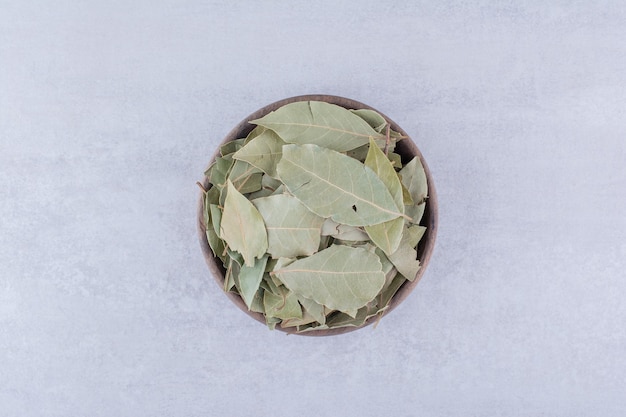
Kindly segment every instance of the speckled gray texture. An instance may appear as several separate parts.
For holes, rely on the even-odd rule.
[[[626,416],[626,99],[626,7],[622,1],[381,2],[173,1],[0,1],[0,417],[9,416],[460,416]],[[424,279],[408,300],[377,326],[333,338],[306,338],[270,332],[235,308],[209,277],[196,237],[196,184],[217,142],[247,114],[277,99],[307,93],[337,94],[365,102],[388,114],[413,136],[429,162],[438,187],[440,203],[439,244]]]

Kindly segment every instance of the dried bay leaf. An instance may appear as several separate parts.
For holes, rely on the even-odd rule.
[[[368,153],[364,164],[371,169],[380,179],[386,187],[393,198],[395,204],[398,212],[404,213],[404,206],[401,183],[397,174],[386,155],[376,146],[371,138]],[[390,254],[396,251],[400,242],[404,228],[404,219],[399,217],[382,223],[365,226],[365,230],[372,241],[386,253],[384,254]]]
[[[361,162],[364,162],[366,157],[369,150],[369,144],[367,144],[346,152],[346,155]]]
[[[373,129],[379,133],[383,133],[388,122],[378,112],[368,109],[351,109],[350,111],[360,117],[370,125]]]
[[[311,212],[295,197],[285,194],[279,194],[252,200],[254,205],[262,216],[266,226],[268,239],[268,247],[267,251],[273,258],[307,256],[316,252],[320,242],[320,230],[324,219]]]
[[[245,194],[255,192],[261,189],[262,185],[261,186],[262,174],[260,170],[247,162],[240,160],[235,160],[233,165],[228,175],[228,180],[230,180],[234,186],[240,193]]]
[[[264,291],[264,303],[266,316],[278,318],[283,320],[294,319],[302,319],[302,310],[297,297],[295,294],[284,287],[277,287],[277,294],[269,291]]]
[[[254,301],[254,297],[258,290],[265,271],[266,264],[268,259],[268,255],[256,260],[253,266],[242,265],[238,274],[233,275],[234,281],[239,293],[250,310]]]
[[[288,266],[274,272],[284,284],[288,288],[300,297],[311,299],[334,310],[349,311],[362,307],[374,298],[382,288],[385,278],[378,256],[364,249],[337,245],[333,245],[326,249],[308,257],[297,260]]]
[[[422,216],[424,211],[423,207],[418,207],[426,200],[428,193],[428,188],[426,175],[423,167],[418,157],[415,157],[398,172],[402,183],[405,186],[412,198],[413,204],[406,207],[405,211],[408,216],[412,218],[412,222],[418,224]]]
[[[260,287],[254,295],[253,299],[249,307],[250,311],[265,314],[265,309],[263,301],[264,295],[264,289]]]
[[[322,225],[321,232],[321,236],[330,236],[337,239],[348,241],[365,241],[369,240],[368,234],[360,228],[337,223],[330,219],[326,219]]]
[[[205,194],[204,211],[205,233],[210,247],[214,255],[225,261],[223,255],[225,247],[223,240],[220,238],[214,225],[214,220],[212,214],[211,206],[215,205],[214,202],[219,201],[219,190],[214,186],[209,189]],[[215,219],[221,222],[221,215],[219,219]]]
[[[233,155],[233,159],[245,161],[264,172],[268,175],[275,178],[277,177],[276,166],[282,155],[282,147],[285,143],[276,133],[271,130],[265,130],[240,149]]]
[[[252,193],[247,197],[251,200],[258,198],[265,197],[272,195],[276,192],[277,189],[284,187],[282,183],[266,174],[263,174],[261,180],[261,186],[262,188],[258,191]]]
[[[232,154],[239,150],[244,144],[245,139],[237,139],[228,142],[224,144],[220,147],[220,153],[223,157],[227,155]]]
[[[370,125],[359,116],[342,107],[329,103],[315,101],[290,103],[258,119],[250,122],[275,131],[285,142],[300,144],[315,144],[341,152],[347,151],[368,143],[370,137],[377,139],[384,138],[381,134],[372,129]]]
[[[284,320],[279,324],[283,328],[296,327],[314,323],[318,323],[317,322],[314,317],[305,310],[302,310],[302,318],[293,318]]]
[[[265,127],[261,126],[257,126],[253,128],[253,129],[246,137],[244,141],[244,144],[246,144],[253,140],[253,139],[257,137],[267,130]]]
[[[410,206],[414,204],[414,202],[410,193],[406,187],[401,182],[402,188],[403,198],[403,202],[405,206]]]
[[[224,283],[224,291],[227,292],[234,288],[235,288],[235,282],[234,275],[238,275],[241,267],[239,263],[233,258],[228,258],[228,265],[226,271]]]
[[[402,163],[401,156],[398,154],[393,152],[389,152],[387,156],[387,157],[391,163],[395,170],[397,167],[398,169],[402,168]]]
[[[227,155],[223,157],[217,157],[215,161],[207,170],[205,174],[208,178],[209,182],[220,189],[224,186],[230,170],[234,162],[231,155]]]
[[[324,324],[326,318],[324,306],[318,303],[313,300],[306,298],[300,297],[299,301],[304,311],[311,315],[319,324]]]
[[[372,170],[380,179],[387,188],[393,199],[399,211],[403,209],[402,186],[399,178],[391,163],[385,154],[374,144],[373,140],[370,140],[369,150],[365,160],[364,165]]]
[[[210,210],[213,227],[214,230],[218,237],[220,236],[220,231],[222,212],[221,210],[217,204],[211,204],[210,206]]]
[[[227,186],[228,192],[225,200],[221,223],[221,231],[220,235],[228,244],[230,248],[239,252],[243,257],[246,266],[254,266],[254,259],[262,257],[267,250],[268,245],[267,238],[267,234],[262,216],[254,206],[248,199],[235,189],[232,183],[228,181]]]
[[[277,167],[278,174],[290,192],[312,211],[322,217],[331,218],[336,222],[353,226],[372,225],[393,219],[404,215],[398,209],[391,195],[383,183],[373,171],[354,159],[332,150],[309,144],[305,145],[288,144],[283,147],[283,156]]]
[[[417,258],[417,252],[415,248],[423,235],[426,229],[424,226],[414,225],[405,229],[399,246],[396,252],[395,252],[388,257],[390,261],[394,264],[399,273],[409,280],[413,282],[420,267],[420,262]]]
[[[297,327],[297,332],[299,333],[303,333],[329,329],[329,327],[325,324],[318,324],[312,323],[314,324],[308,324],[300,326]]]
[[[400,288],[407,280],[403,275],[399,274],[394,274],[377,297],[378,299],[379,313],[383,313],[388,307],[391,300],[396,293]]]

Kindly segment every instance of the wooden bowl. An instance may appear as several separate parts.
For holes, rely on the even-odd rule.
[[[420,158],[427,177],[429,197],[426,202],[426,208],[420,224],[427,227],[425,234],[419,244],[417,251],[421,266],[414,280],[405,282],[390,301],[389,308],[384,314],[385,317],[406,298],[416,286],[425,272],[434,248],[438,222],[438,210],[437,197],[433,179],[424,157],[414,142],[409,137],[396,143],[396,152],[402,156],[402,162],[406,163],[416,156]],[[328,95],[304,95],[281,100],[266,106],[256,111],[247,117],[231,130],[218,147],[210,160],[209,167],[219,154],[219,146],[233,140],[246,137],[255,126],[247,122],[259,118],[289,103],[301,101],[322,101],[341,106],[348,109],[371,109],[377,111],[371,107],[357,101],[341,97]],[[211,250],[206,237],[203,211],[203,194],[201,193],[198,204],[198,229],[201,248],[209,268],[221,291],[224,287],[225,270],[220,259],[214,256]],[[372,317],[362,327],[349,327],[298,333],[294,327],[282,328],[277,324],[276,329],[285,333],[312,336],[325,336],[341,334],[362,328],[376,321],[377,317]],[[226,291],[224,294],[237,306],[247,314],[265,325],[265,319],[263,315],[249,310],[240,296]],[[390,124],[392,129],[408,137],[404,130],[385,115],[379,112]],[[206,176],[203,181],[204,188],[208,189],[210,185]]]

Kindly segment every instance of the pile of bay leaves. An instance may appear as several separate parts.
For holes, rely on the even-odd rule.
[[[351,110],[326,102],[307,101],[288,104],[250,123],[257,125],[247,137],[228,142],[221,146],[219,155],[205,173],[210,184],[205,192],[204,213],[207,240],[215,256],[222,261],[225,269],[224,290],[239,293],[249,310],[263,314],[269,327],[294,327],[299,332],[363,325],[374,316],[382,316],[395,293],[405,281],[414,279],[420,266],[416,248],[425,231],[419,224],[426,205],[427,191],[426,174],[417,156],[403,165],[401,156],[394,152],[396,142],[403,139],[379,113],[367,109]]]

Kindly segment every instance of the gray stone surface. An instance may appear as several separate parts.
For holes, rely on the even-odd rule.
[[[502,1],[498,2],[262,1],[0,1],[0,416],[541,416],[626,416],[626,273],[626,8],[621,1],[579,2]],[[198,181],[216,144],[243,117],[271,101],[306,93],[329,93],[364,101],[389,115],[414,137],[431,166],[440,197],[440,231],[435,255],[423,280],[409,299],[378,326],[339,337],[306,338],[269,331],[237,310],[210,279],[197,242],[195,220]]]

